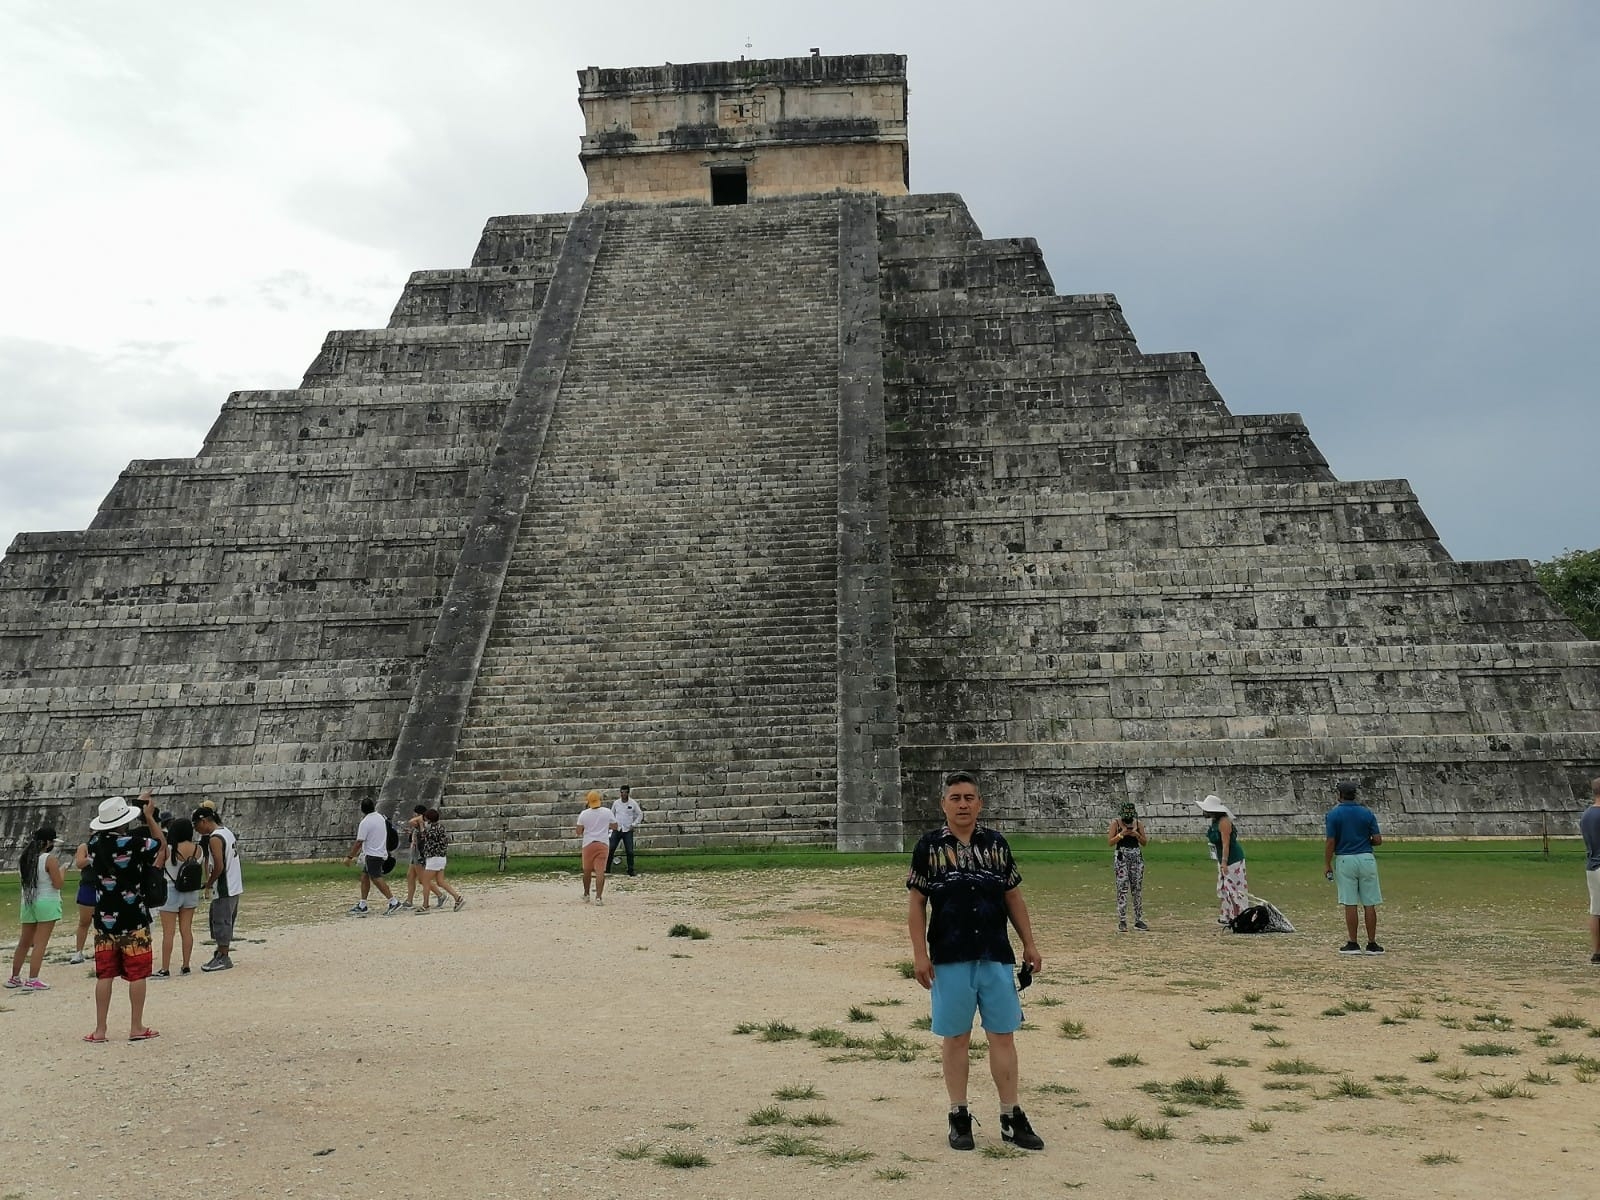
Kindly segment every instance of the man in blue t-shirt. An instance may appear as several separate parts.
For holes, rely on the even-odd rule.
[[[1007,923],[1015,927],[1023,943],[1023,988],[1041,963],[1020,889],[1021,877],[1002,834],[977,824],[983,803],[972,775],[959,771],[946,777],[942,804],[946,826],[921,837],[914,850],[907,885],[909,900],[908,920],[916,980],[931,993],[931,1031],[942,1039],[942,1068],[950,1104],[948,1141],[952,1149],[971,1150],[975,1147],[968,1104],[969,1048],[974,1017],[981,1012],[988,1045],[988,1064],[999,1095],[1001,1141],[1032,1151],[1045,1146],[1018,1105],[1019,1073],[1014,1034],[1023,1020]]]
[[[1579,823],[1586,850],[1586,875],[1589,897],[1589,925],[1591,940],[1591,963],[1600,965],[1600,777],[1591,780],[1592,804],[1584,811]]]
[[[1340,802],[1325,815],[1325,878],[1337,881],[1338,901],[1345,909],[1348,940],[1340,949],[1340,954],[1357,955],[1363,952],[1358,940],[1358,908],[1365,908],[1366,954],[1383,954],[1384,948],[1376,942],[1377,907],[1382,901],[1373,847],[1383,844],[1378,822],[1371,810],[1357,800],[1358,784],[1350,779],[1337,782]]]

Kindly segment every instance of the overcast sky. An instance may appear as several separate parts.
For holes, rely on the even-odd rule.
[[[1145,351],[1198,350],[1234,413],[1299,411],[1340,478],[1409,478],[1449,550],[1459,558],[1541,557],[1600,545],[1600,413],[1587,357],[1600,324],[1596,114],[1600,112],[1600,5],[1586,0],[1151,0],[955,3],[662,4],[657,0],[562,5],[504,0],[275,0],[269,4],[0,1],[0,547],[18,531],[82,528],[129,459],[192,456],[231,389],[296,386],[328,329],[383,326],[410,270],[465,265],[488,216],[575,210],[583,199],[577,69],[827,52],[909,54],[912,189],[962,192],[987,235],[1038,237],[1060,292],[1116,292]]]

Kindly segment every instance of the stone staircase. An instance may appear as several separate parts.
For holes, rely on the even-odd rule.
[[[460,838],[517,852],[567,849],[584,791],[629,783],[650,814],[650,845],[832,840],[836,809],[838,404],[837,205],[821,201],[744,207],[616,210],[610,214],[444,795]]]
[[[1540,808],[1568,809],[1600,751],[1600,646],[1582,640],[1536,585],[1527,564],[1452,562],[1404,481],[1337,482],[1296,415],[1232,416],[1192,354],[1143,355],[1110,295],[1057,296],[1032,241],[985,241],[957,197],[920,196],[883,201],[881,222],[896,581],[896,641],[903,720],[904,786],[930,821],[939,772],[963,764],[984,769],[997,815],[1011,827],[1098,833],[1124,798],[1180,830],[1193,825],[1189,801],[1216,790],[1259,832],[1314,834],[1335,775],[1361,776],[1373,801],[1409,832],[1492,833],[1537,830]]]
[[[413,275],[386,330],[331,333],[299,389],[234,392],[194,458],[132,462],[84,532],[19,535],[0,566],[0,790],[0,831],[8,841],[43,818],[77,831],[100,796],[153,786],[163,807],[181,812],[208,796],[219,800],[256,856],[298,855],[347,837],[359,799],[377,794],[459,551],[464,519],[476,497],[569,214],[490,223],[471,269]]]

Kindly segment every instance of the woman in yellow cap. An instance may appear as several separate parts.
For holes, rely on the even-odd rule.
[[[586,904],[590,901],[591,877],[594,885],[594,903],[601,905],[605,883],[606,861],[610,845],[610,834],[615,823],[610,809],[604,806],[602,793],[592,789],[586,796],[586,808],[578,815],[576,831],[581,837],[583,899]]]

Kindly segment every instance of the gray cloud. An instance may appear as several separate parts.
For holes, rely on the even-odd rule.
[[[1146,350],[1198,349],[1235,412],[1299,410],[1341,477],[1408,477],[1451,551],[1463,557],[1539,557],[1600,542],[1587,491],[1589,449],[1600,442],[1600,410],[1582,364],[1600,304],[1587,277],[1600,247],[1591,212],[1600,174],[1587,148],[1600,102],[1600,9],[1577,0],[1511,6],[1486,0],[1076,4],[989,3],[976,21],[969,5],[814,3],[800,17],[727,3],[696,5],[696,17],[621,0],[596,16],[502,1],[461,6],[287,1],[266,11],[181,2],[151,10],[101,2],[0,19],[0,56],[19,57],[33,103],[93,151],[111,223],[123,172],[169,171],[193,180],[221,179],[251,202],[336,245],[368,249],[393,267],[390,302],[406,269],[465,263],[485,218],[500,212],[572,210],[582,202],[574,71],[581,67],[734,57],[750,39],[752,55],[887,50],[910,54],[913,187],[962,192],[990,236],[1037,236],[1061,291],[1117,292]],[[8,350],[0,362],[7,482],[0,486],[0,540],[16,528],[81,522],[116,476],[107,448],[154,456],[192,452],[228,389],[282,381],[215,377],[173,353],[156,372],[134,371],[113,327],[96,332],[92,286],[70,321],[98,337]],[[230,271],[228,243],[215,245],[217,315],[350,302],[348,324],[377,319],[370,272],[354,281],[298,263],[278,275]],[[60,243],[60,267],[94,279],[95,239],[78,227],[37,230]],[[270,349],[291,382],[317,348],[311,340]],[[173,303],[173,342],[192,342],[192,306]],[[86,422],[120,430],[96,448],[79,435]],[[240,246],[266,236],[241,224]],[[58,469],[21,480],[41,460]]]

